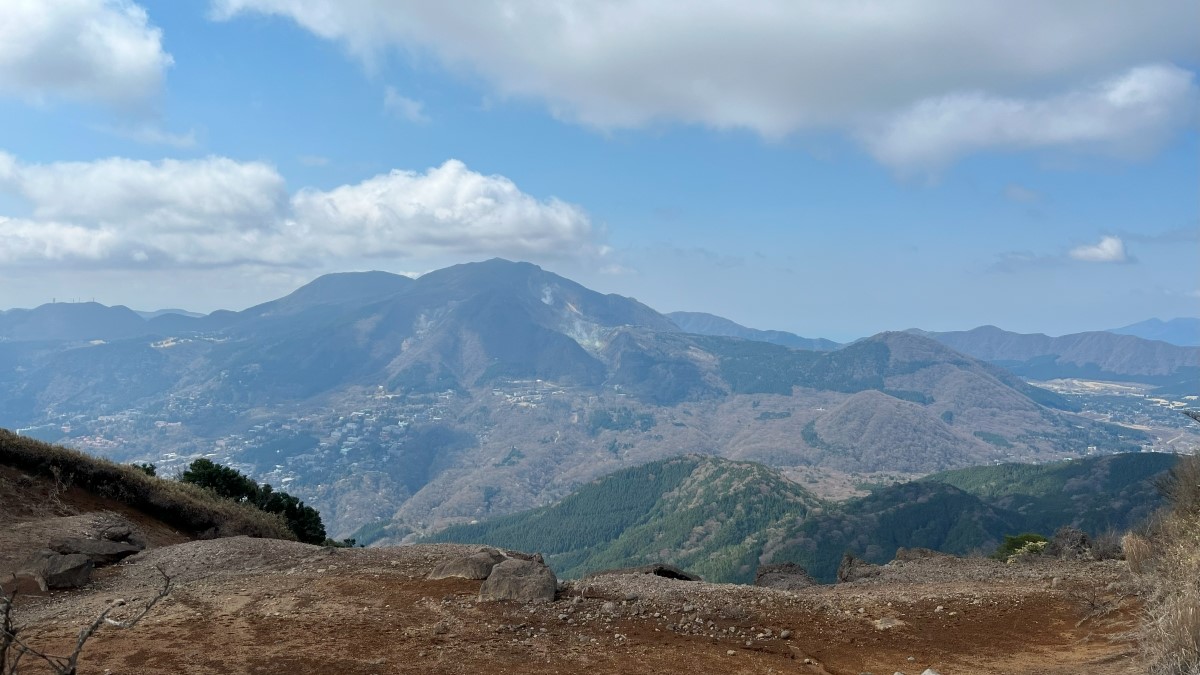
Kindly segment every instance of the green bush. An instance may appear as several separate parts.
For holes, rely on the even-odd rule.
[[[180,476],[180,481],[210,490],[219,496],[240,503],[247,503],[265,512],[282,516],[288,527],[299,541],[314,544],[323,544],[327,541],[326,532],[319,512],[286,492],[276,491],[268,484],[260,485],[237,470],[217,464],[205,458],[194,460]]]
[[[1005,540],[996,550],[991,557],[999,560],[1006,560],[1011,556],[1022,552],[1026,552],[1032,549],[1031,544],[1040,544],[1043,546],[1048,542],[1047,538],[1039,534],[1033,533],[1026,533],[1018,535],[1006,535]]]

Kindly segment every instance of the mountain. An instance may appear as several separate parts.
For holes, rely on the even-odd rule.
[[[108,307],[95,302],[67,303],[47,303],[33,309],[13,309],[0,313],[0,341],[75,341],[124,339],[144,334],[146,321],[132,310],[123,306]]]
[[[164,315],[177,315],[192,318],[201,318],[206,314],[175,308],[169,308],[150,311],[141,311],[135,310],[135,313],[147,321]]]
[[[1081,454],[1093,445],[1103,453],[1141,448],[1147,432],[1086,419],[1063,397],[1027,384],[1010,373],[918,335],[887,332],[829,352],[799,350],[753,340],[683,333],[667,318],[632,298],[601,294],[528,263],[492,260],[445,268],[414,279],[377,272],[324,276],[285,297],[238,312],[219,311],[200,318],[169,314],[143,321],[140,335],[105,342],[0,340],[0,422],[44,439],[58,440],[124,461],[153,461],[168,470],[205,455],[298,495],[321,510],[332,535],[344,536],[364,523],[385,522],[414,536],[443,526],[545,505],[599,476],[638,464],[691,453],[786,467],[819,467],[844,471],[932,471],[1006,461],[1040,461]]]
[[[1135,526],[1163,503],[1155,484],[1178,460],[1173,454],[1141,453],[1089,458],[1045,465],[1009,464],[944,472],[917,481],[880,487],[867,496],[840,503],[823,502],[768,467],[710,457],[680,457],[619,471],[583,486],[553,505],[467,525],[451,526],[429,537],[425,541],[476,543],[541,552],[561,576],[576,577],[598,570],[667,561],[712,581],[748,582],[761,563],[796,562],[820,581],[831,582],[844,552],[849,551],[871,563],[883,564],[892,559],[899,547],[920,547],[962,555],[974,552],[991,553],[1006,536],[1031,531],[1049,535],[1062,526],[1079,527],[1094,535]],[[365,542],[390,534],[378,527],[365,529],[357,535]]]
[[[1111,329],[1108,332],[1124,335],[1130,335],[1149,340],[1156,340],[1180,346],[1195,347],[1200,347],[1200,318],[1188,317],[1181,317],[1165,321],[1155,318],[1125,326],[1121,328]]]
[[[759,330],[746,327],[719,316],[700,312],[672,312],[665,315],[684,332],[702,335],[733,337],[776,344],[790,348],[817,351],[830,351],[838,348],[841,344],[822,338],[805,338],[789,332],[772,330]]]
[[[684,456],[623,470],[587,484],[557,504],[472,525],[454,526],[429,537],[427,541],[476,543],[541,552],[560,576],[575,577],[604,569],[668,561],[711,580],[752,581],[760,552],[773,531],[789,519],[802,518],[822,503],[803,488],[761,465],[710,457]]]
[[[1179,346],[1133,336],[1101,331],[1051,337],[1041,334],[1017,334],[989,325],[967,331],[934,333],[911,331],[931,338],[965,354],[1002,366],[1020,376],[1041,380],[1071,377],[1101,380],[1141,382],[1171,389],[1191,390],[1187,393],[1200,393],[1200,348]]]

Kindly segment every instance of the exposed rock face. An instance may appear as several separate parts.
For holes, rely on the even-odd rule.
[[[702,578],[672,565],[661,563],[653,564],[635,567],[600,571],[586,576],[593,577],[611,575],[636,574],[644,574],[685,581],[702,581]]]
[[[87,584],[94,566],[93,562],[88,556],[80,554],[62,554],[48,549],[44,549],[34,554],[25,565],[18,576],[29,578],[36,582],[40,590],[55,589],[78,588]]]
[[[74,537],[53,539],[50,543],[49,548],[61,554],[81,554],[91,559],[96,566],[101,566],[117,562],[124,558],[139,552],[144,548],[127,542],[98,540]]]
[[[435,567],[427,577],[432,580],[448,578],[487,579],[495,566],[506,559],[505,555],[494,549],[487,549],[461,558],[451,559],[444,562]]]
[[[43,577],[48,588],[58,589],[71,588],[78,588],[87,584],[94,566],[93,560],[85,555],[75,553],[71,554],[57,555],[49,559],[44,569]]]
[[[899,561],[908,561],[934,557],[952,557],[947,554],[927,548],[915,547],[909,548],[901,547],[897,549],[894,560]]]
[[[761,565],[756,572],[754,585],[785,590],[796,590],[805,588],[818,584],[801,565],[789,562],[776,564]]]
[[[522,602],[554,601],[557,585],[557,579],[554,573],[545,565],[537,562],[517,559],[507,559],[493,567],[490,574],[481,587],[479,596],[480,600],[514,600]]]
[[[852,582],[880,575],[880,567],[857,558],[848,552],[844,555],[837,571],[837,579],[838,583],[845,583]]]

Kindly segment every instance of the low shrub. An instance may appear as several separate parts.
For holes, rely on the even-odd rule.
[[[1200,673],[1200,457],[1190,456],[1181,460],[1161,486],[1170,503],[1169,511],[1150,526],[1146,535],[1132,534],[1125,538],[1126,557],[1131,571],[1141,576],[1147,599],[1140,632],[1140,644],[1147,672],[1157,675],[1179,675]]]

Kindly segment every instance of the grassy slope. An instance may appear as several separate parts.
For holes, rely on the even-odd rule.
[[[32,474],[59,479],[66,483],[124,503],[191,535],[216,536],[244,535],[284,539],[295,539],[281,518],[261,511],[252,506],[223,499],[196,486],[148,475],[130,466],[118,464],[73,450],[44,443],[0,429],[0,463]]]

